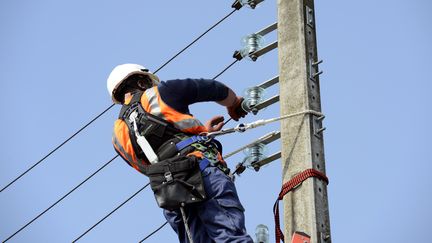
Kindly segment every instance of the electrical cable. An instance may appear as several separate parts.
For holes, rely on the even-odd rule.
[[[118,206],[108,214],[105,216],[95,224],[87,230],[77,238],[71,242],[73,243],[77,241],[89,232],[99,224],[103,221],[120,208],[130,200],[133,198],[148,186],[151,183],[148,183],[140,189],[131,196],[126,200]]]
[[[71,136],[50,152],[17,177],[0,190],[0,193],[10,186],[26,174],[43,161],[69,141],[87,127],[104,114],[113,107],[116,104],[112,104],[102,112],[85,125],[78,130]],[[237,9],[232,10],[229,14],[225,16],[208,29],[202,34],[193,40],[193,41],[180,51],[153,72],[155,74],[159,71],[178,56],[195,43],[210,31],[229,17],[234,13]],[[226,71],[227,70],[224,70],[214,78],[214,79],[221,75],[222,73]]]
[[[236,59],[235,61],[230,64],[224,69],[213,78],[214,79],[216,79],[217,78],[230,68],[236,63],[240,60],[238,60]]]
[[[168,224],[168,221],[167,221],[164,223],[159,227],[155,230],[149,234],[144,238],[140,241],[138,242],[140,243],[144,242],[146,240],[154,234],[158,232],[160,230],[166,225]]]
[[[5,240],[2,242],[6,242],[28,226],[44,214],[60,202],[68,196],[83,184],[89,180],[92,177],[104,168],[109,164],[115,159],[119,156],[118,155],[114,157],[106,163],[100,168],[93,173],[83,181],[58,200],[42,212],[26,224],[13,234],[10,236]]]
[[[234,10],[220,20],[208,29],[194,40],[188,45],[176,54],[170,59],[166,62],[153,73],[155,73],[157,72],[168,64],[179,55],[191,46],[197,41],[203,37],[206,34],[222,22],[233,14],[237,9],[234,9]]]
[[[96,120],[109,110],[115,105],[113,104],[107,108],[102,112],[85,125],[76,132],[71,136],[46,155],[44,157],[34,164],[24,172],[17,177],[12,181],[0,190],[0,193],[10,186],[18,180],[35,167],[43,161],[60,148],[78,134]]]
[[[230,64],[223,70],[212,79],[215,79],[217,78],[230,68],[237,62],[240,61],[236,59],[235,61]],[[230,118],[225,122],[224,123],[222,127],[224,126],[232,120],[232,118]]]

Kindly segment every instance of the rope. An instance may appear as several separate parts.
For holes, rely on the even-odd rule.
[[[315,177],[325,182],[328,184],[328,180],[327,176],[323,173],[314,169],[306,169],[306,170],[298,174],[291,179],[287,182],[283,184],[283,185],[276,201],[274,205],[273,210],[275,222],[275,235],[276,243],[280,243],[281,239],[284,243],[284,237],[283,233],[280,228],[279,209],[279,201],[283,199],[284,196],[302,183],[302,182],[311,177]]]
[[[323,113],[317,111],[311,110],[305,110],[305,111],[294,113],[278,117],[279,118],[274,118],[266,120],[267,123],[278,121],[283,119],[287,119],[293,117],[305,114],[310,114],[318,116],[323,116]]]
[[[224,135],[236,132],[244,132],[247,130],[266,125],[270,123],[300,115],[305,114],[312,114],[320,117],[324,116],[323,113],[317,111],[311,110],[307,110],[305,111],[299,112],[282,116],[268,119],[264,120],[263,119],[255,121],[256,122],[248,123],[244,124],[242,123],[235,127],[218,131],[206,133],[202,133],[207,136],[212,137]]]
[[[186,231],[189,242],[190,243],[194,243],[193,239],[192,234],[190,231],[190,230],[187,220],[186,214],[184,210],[184,208],[185,207],[181,206],[180,209],[182,217],[182,220],[184,224],[185,230]]]

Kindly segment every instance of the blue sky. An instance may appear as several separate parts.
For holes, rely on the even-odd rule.
[[[432,40],[430,2],[425,0],[407,1],[316,1],[319,58],[323,59],[321,82],[322,109],[325,114],[325,138],[326,168],[330,181],[328,189],[333,242],[412,242],[424,240],[432,212],[431,179],[428,173],[432,168],[429,150],[431,146],[431,71]],[[231,11],[231,1],[55,1],[51,0],[29,1],[0,1],[0,98],[2,135],[0,161],[0,186],[5,185],[111,104],[106,88],[106,78],[115,65],[127,62],[138,63],[154,70],[215,22]],[[119,108],[115,107],[15,184],[0,194],[0,240],[5,239],[71,189],[115,155],[111,143],[111,130]],[[38,220],[13,238],[10,242],[70,242],[149,181],[118,158],[82,187]],[[236,13],[158,73],[162,80],[177,78],[211,78],[233,61],[231,55],[240,45],[241,38],[276,21],[277,15],[276,1],[266,1],[256,10],[244,8]],[[147,189],[80,240],[80,242],[137,242],[165,221],[156,204],[151,191]],[[246,209],[247,230],[253,235],[256,224],[269,225],[271,241],[274,241],[272,206],[281,185],[280,160],[257,172],[248,169],[236,182],[241,200]],[[254,62],[244,60],[238,63],[218,79],[240,94],[246,89],[278,74],[277,51],[273,51]],[[230,135],[222,139],[227,152],[280,127],[276,124],[238,135]],[[223,107],[210,103],[194,105],[191,110],[198,118],[205,120],[217,114],[226,115]],[[145,242],[176,242],[176,235],[168,226]],[[276,104],[255,116],[246,117],[245,122],[278,116],[280,107]],[[243,159],[244,155],[240,154],[227,161],[232,166]],[[279,142],[274,142],[268,149],[270,153],[281,150]],[[276,32],[266,36],[266,44],[276,40]],[[268,90],[268,97],[278,93],[278,86]]]

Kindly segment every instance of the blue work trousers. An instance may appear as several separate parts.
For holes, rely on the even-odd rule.
[[[204,185],[208,199],[203,202],[191,205],[185,207],[186,216],[194,242],[195,243],[222,243],[226,242],[233,243],[253,243],[252,238],[246,233],[245,224],[244,209],[239,200],[235,186],[232,180],[217,167],[209,166],[202,171]],[[189,242],[185,229],[180,210],[172,211],[164,210],[164,215],[177,234],[180,242],[185,243]]]

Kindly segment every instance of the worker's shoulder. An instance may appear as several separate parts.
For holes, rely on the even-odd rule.
[[[197,79],[193,79],[190,78],[186,79],[175,79],[163,81],[158,85],[158,89],[162,97],[165,94],[169,94],[170,96],[174,94],[183,95],[187,95],[188,93],[192,93],[196,91],[197,85]]]
[[[159,83],[159,87],[178,88],[181,86],[189,86],[193,85],[194,86],[199,82],[200,82],[205,79],[186,78],[182,78],[184,79],[172,79],[164,81],[161,81],[160,85]]]

